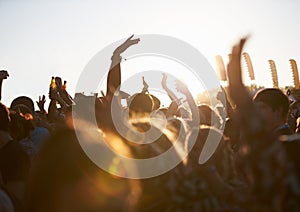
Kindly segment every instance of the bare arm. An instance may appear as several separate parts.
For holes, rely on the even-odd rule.
[[[119,89],[119,88],[121,84],[121,69],[120,65],[121,61],[121,53],[122,53],[131,46],[136,44],[141,40],[139,39],[132,39],[134,35],[132,35],[122,44],[118,47],[117,47],[113,53],[111,60],[112,60],[111,66],[108,74],[107,81],[107,89],[106,96],[112,96],[117,89]]]
[[[233,100],[236,104],[238,108],[242,110],[247,109],[247,108],[252,106],[252,102],[251,98],[242,81],[241,60],[241,55],[243,47],[246,41],[246,38],[242,38],[239,43],[234,46],[232,50],[232,56],[227,67],[229,84],[229,91],[231,96]]]
[[[179,102],[179,101],[175,94],[168,88],[167,84],[166,80],[167,82],[167,75],[164,73],[163,72],[163,76],[161,84],[163,89],[167,92],[168,95],[172,102]]]
[[[7,71],[3,70],[1,70],[0,73],[0,102],[2,98],[2,84],[4,79],[8,79],[7,78],[9,75]]]
[[[196,126],[199,126],[199,115],[197,106],[194,100],[192,95],[186,85],[180,81],[176,81],[176,89],[180,92],[186,96],[186,99],[190,107],[192,115],[192,124]]]
[[[168,108],[167,113],[167,117],[169,117],[175,115],[177,113],[179,105],[180,105],[180,101],[173,92],[173,91],[170,90],[167,85],[167,76],[164,72],[163,75],[163,77],[161,82],[162,88],[166,91],[168,95],[171,100],[171,102]]]

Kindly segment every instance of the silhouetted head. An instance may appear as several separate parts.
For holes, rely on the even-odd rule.
[[[29,114],[34,115],[34,103],[31,98],[25,96],[21,96],[16,98],[11,102],[10,109],[20,113],[26,114],[27,113],[31,113]]]
[[[134,95],[129,99],[128,104],[130,113],[151,113],[153,110],[154,105],[153,100],[151,96],[152,95],[142,93],[138,93]]]
[[[215,126],[213,127],[219,128],[220,124],[220,118],[216,112],[208,105],[204,104],[203,104],[199,106],[198,107],[199,114],[200,120],[200,125]]]
[[[286,122],[287,117],[289,110],[289,102],[288,98],[281,90],[274,88],[268,88],[260,91],[255,95],[253,99],[255,104],[258,106],[260,113],[261,116],[264,120],[270,127],[275,128],[282,124]]]

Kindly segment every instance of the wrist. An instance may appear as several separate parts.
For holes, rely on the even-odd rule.
[[[244,85],[242,81],[236,82],[230,82],[229,80],[229,88],[233,87],[231,88],[237,88],[244,87]]]
[[[122,59],[123,58],[119,55],[117,55],[113,54],[111,58],[111,59],[113,62],[117,62],[120,63]]]

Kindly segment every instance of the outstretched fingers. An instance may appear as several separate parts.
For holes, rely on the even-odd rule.
[[[120,54],[122,53],[131,46],[136,44],[139,43],[140,39],[139,38],[135,39],[132,39],[134,35],[131,35],[127,40],[118,47],[116,49],[114,52],[114,54]]]

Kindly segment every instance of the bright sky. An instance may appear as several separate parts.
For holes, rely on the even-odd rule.
[[[133,34],[161,34],[176,37],[189,43],[203,53],[210,63],[214,66],[215,55],[222,55],[225,61],[232,45],[242,36],[251,34],[251,38],[247,44],[246,49],[252,59],[258,85],[272,86],[267,59],[274,59],[277,65],[280,87],[293,83],[288,59],[293,58],[300,63],[300,30],[299,26],[300,14],[300,0],[270,0],[266,1],[258,0],[245,1],[235,0],[220,1],[214,0],[201,1],[159,0],[145,1],[141,0],[105,1],[78,1],[74,0],[66,1],[37,1],[0,0],[0,24],[1,28],[0,41],[0,68],[8,70],[10,75],[3,85],[3,101],[8,107],[12,99],[20,95],[26,95],[36,99],[43,94],[47,94],[51,76],[59,76],[68,81],[68,89],[73,96],[78,77],[85,66],[96,53],[109,44]]]

